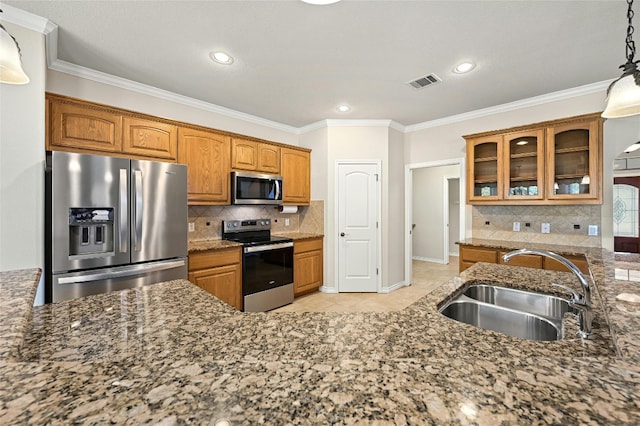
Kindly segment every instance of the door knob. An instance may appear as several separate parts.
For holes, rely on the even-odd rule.
[[[342,231],[340,234],[341,237],[344,237],[345,235],[344,231],[343,233]]]

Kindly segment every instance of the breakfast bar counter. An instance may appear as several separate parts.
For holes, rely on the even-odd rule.
[[[613,256],[605,251],[591,249],[586,254],[598,289],[594,292],[594,339],[586,341],[575,336],[577,322],[571,315],[565,318],[565,338],[558,341],[535,341],[519,339],[454,321],[437,312],[440,305],[473,282],[497,282],[509,287],[534,289],[564,295],[550,285],[550,281],[578,288],[573,274],[483,263],[476,264],[402,311],[379,313],[241,313],[187,281],[182,280],[30,308],[40,272],[0,273],[0,296],[29,313],[27,320],[12,318],[25,312],[7,311],[0,312],[0,324],[12,321],[13,326],[0,329],[11,346],[0,353],[0,424],[48,423],[179,424],[418,424],[636,424],[640,421],[639,306],[616,300],[614,294],[630,284],[611,279]]]

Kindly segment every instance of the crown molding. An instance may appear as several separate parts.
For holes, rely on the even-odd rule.
[[[303,127],[298,128],[298,134],[304,134],[326,127],[384,127],[393,129],[405,133],[405,127],[399,123],[392,120],[370,119],[325,119]]]
[[[0,8],[3,12],[0,16],[3,21],[23,27],[30,30],[38,32],[43,34],[47,34],[47,29],[50,28],[50,21],[45,18],[39,16],[6,4],[1,2],[0,3]]]
[[[411,125],[405,127],[405,133],[409,133],[429,128],[437,127],[454,123],[488,116],[528,107],[536,106],[548,103],[601,92],[604,93],[613,80],[613,79],[554,92],[538,96],[512,102],[450,116],[439,119]]]
[[[88,68],[57,59],[48,65],[50,69],[60,72],[65,73],[104,84],[147,95],[218,114],[228,117],[290,133],[298,133],[298,128],[248,114],[178,94],[134,81],[115,76]]]

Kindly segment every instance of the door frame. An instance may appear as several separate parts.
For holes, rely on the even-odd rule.
[[[412,235],[413,211],[413,171],[417,169],[455,165],[460,167],[459,185],[460,213],[459,236],[460,240],[464,240],[466,233],[466,211],[465,207],[466,199],[466,168],[465,157],[430,162],[416,163],[410,163],[405,166],[405,225],[406,229],[405,238],[405,280],[410,286],[412,274],[412,243],[413,239]],[[448,199],[444,199],[444,212],[448,212]],[[454,177],[452,176],[446,176],[444,185],[447,186],[447,179]],[[445,238],[448,242],[448,230],[445,228],[446,237]],[[448,257],[448,246],[445,245],[445,249]],[[448,215],[443,219],[448,222]],[[446,192],[448,195],[448,187],[446,187]]]
[[[339,192],[339,169],[341,165],[375,165],[378,177],[378,182],[376,190],[377,206],[376,210],[378,226],[376,232],[376,259],[378,271],[376,278],[376,292],[381,293],[382,261],[381,256],[382,222],[382,199],[381,201],[382,191],[381,160],[336,160],[334,171],[334,190],[335,198],[334,219],[336,234],[339,232],[339,200],[337,195]],[[337,248],[334,250],[335,254],[334,263],[335,261],[334,278],[336,292],[340,294],[340,270],[339,266],[340,254],[340,247],[339,243],[340,239],[338,238]]]

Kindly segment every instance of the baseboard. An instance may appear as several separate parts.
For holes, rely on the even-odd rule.
[[[420,257],[415,256],[411,258],[414,260],[415,260],[428,262],[442,264],[447,264],[441,259],[436,259],[432,258]]]
[[[333,287],[327,287],[323,285],[324,286],[319,287],[319,291],[324,293],[333,294],[337,294],[338,292],[337,288]]]
[[[406,281],[402,281],[391,286],[382,288],[379,292],[380,293],[390,293],[399,289],[406,286],[410,285],[411,284]]]

